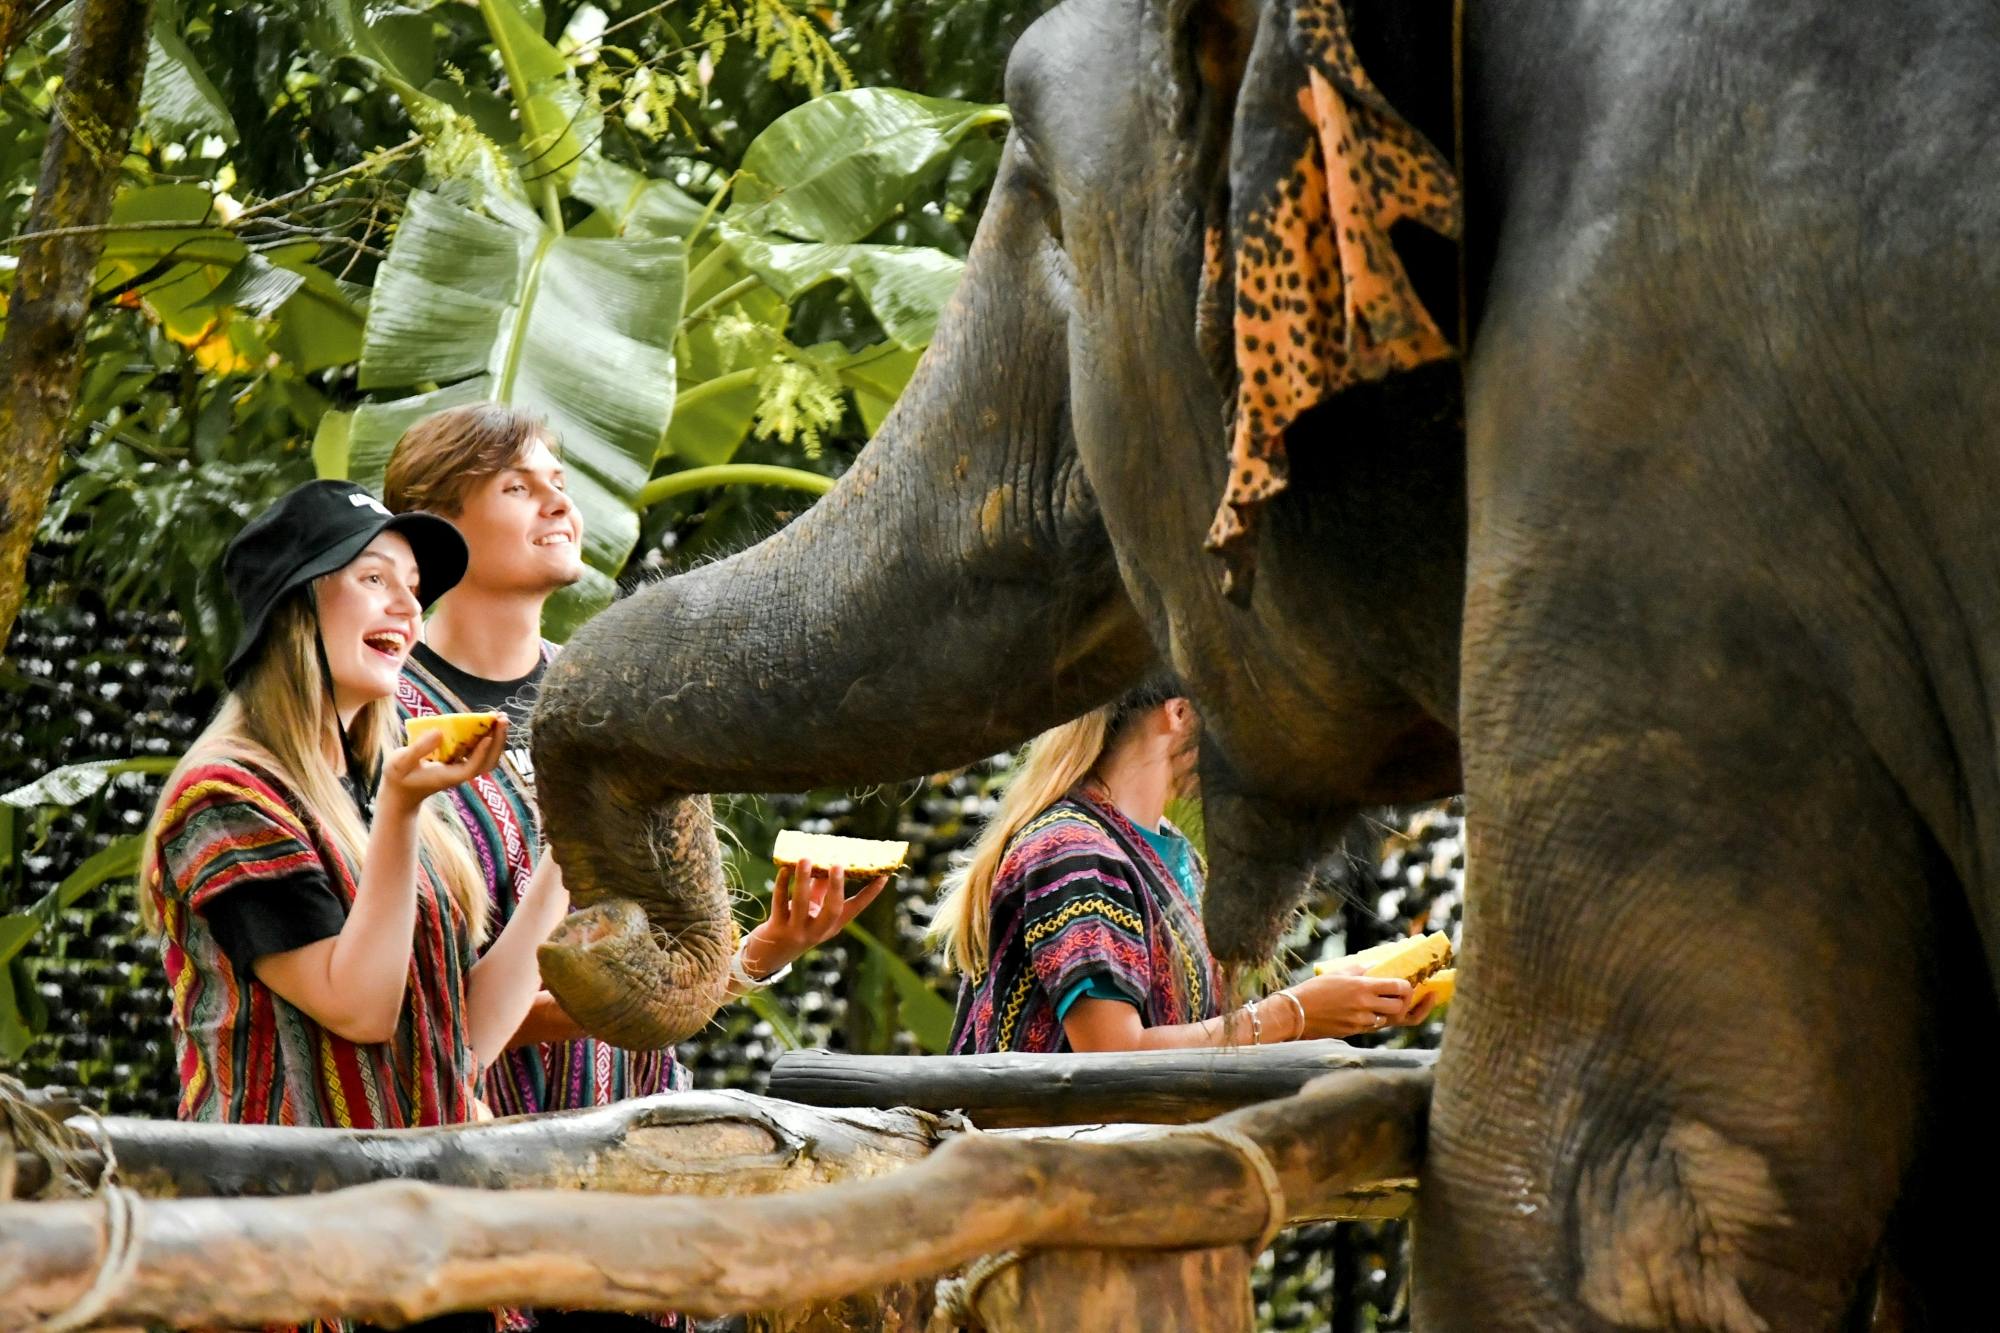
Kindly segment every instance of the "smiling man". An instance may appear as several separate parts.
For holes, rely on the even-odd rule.
[[[550,595],[582,578],[582,518],[566,493],[563,460],[544,423],[530,414],[499,404],[477,404],[441,412],[421,420],[399,440],[386,471],[385,498],[393,511],[426,510],[447,516],[465,538],[469,554],[466,576],[437,606],[404,667],[396,698],[404,718],[448,712],[501,711],[510,721],[507,751],[500,766],[477,783],[458,788],[452,798],[488,881],[497,920],[507,919],[540,851],[529,728],[536,692],[554,648],[540,634],[541,613]],[[497,1115],[604,1105],[622,1098],[684,1088],[689,1081],[670,1050],[630,1052],[595,1043],[543,992],[505,1056],[487,1072],[483,1095]]]

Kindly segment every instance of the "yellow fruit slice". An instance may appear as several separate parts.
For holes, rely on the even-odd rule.
[[[1359,969],[1359,975],[1397,978],[1409,981],[1414,987],[1453,963],[1453,953],[1448,937],[1442,931],[1390,941],[1339,959],[1317,964],[1315,974]]]
[[[835,865],[843,867],[849,879],[868,878],[895,871],[906,864],[909,844],[905,841],[870,840],[785,830],[777,835],[772,854],[773,861],[780,865],[794,864],[802,859],[809,860],[818,874]]]
[[[450,763],[464,757],[481,739],[496,727],[503,715],[497,712],[456,713],[409,718],[405,725],[407,740],[414,742],[433,732],[441,733],[443,738],[436,750],[426,756],[427,761]]]
[[[1427,980],[1414,987],[1411,996],[1411,1005],[1415,1004],[1428,995],[1435,994],[1437,1007],[1449,1004],[1454,997],[1456,968],[1449,968],[1437,972]]]

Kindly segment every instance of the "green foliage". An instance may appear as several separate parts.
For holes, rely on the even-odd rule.
[[[858,922],[847,925],[846,931],[865,946],[876,964],[885,969],[896,993],[902,1023],[927,1054],[942,1054],[947,1050],[954,1017],[953,1006],[934,990],[896,951],[867,931]]]
[[[96,851],[26,909],[0,915],[0,1061],[16,1061],[36,1035],[45,1029],[49,1017],[27,981],[24,949],[63,913],[106,882],[131,876],[137,869],[143,839],[138,835],[124,835]],[[124,774],[169,772],[174,761],[156,756],[68,765],[50,772],[30,784],[0,794],[0,882],[6,882],[21,859],[38,849],[55,814],[95,798],[111,781]]]
[[[677,240],[639,235],[582,239],[550,228],[531,210],[500,195],[485,216],[426,192],[414,196],[378,276],[359,368],[363,388],[451,384],[466,397],[518,404],[544,415],[564,443],[570,492],[585,516],[585,558],[603,574],[619,572],[639,534],[634,502],[648,478],[673,410],[675,379],[673,348],[686,278],[686,247]],[[410,413],[392,402],[356,420],[349,434],[347,473],[377,489],[399,429]]]
[[[106,586],[119,606],[169,599],[185,616],[196,661],[212,680],[236,627],[218,586],[218,556],[229,535],[268,498],[314,472],[374,481],[392,440],[420,414],[479,397],[518,402],[548,415],[564,439],[586,521],[591,579],[550,613],[555,635],[607,600],[640,543],[726,541],[769,524],[769,500],[683,493],[655,520],[637,502],[653,477],[733,461],[784,465],[786,450],[832,473],[887,411],[956,280],[964,235],[888,235],[905,214],[932,214],[945,177],[976,193],[990,173],[996,108],[853,86],[855,62],[881,76],[831,12],[784,0],[703,0],[697,5],[543,5],[526,0],[390,7],[349,0],[163,0],[157,9],[142,120],[94,289],[82,438],[67,460],[45,532],[68,535],[74,570]],[[15,54],[0,117],[1,212],[24,205],[46,125],[63,33],[57,18]]]
[[[740,230],[753,235],[775,233],[803,240],[840,243],[860,241],[886,223],[965,135],[979,127],[1006,123],[1005,108],[944,101],[886,89],[863,89],[818,99],[783,116],[753,142],[745,154],[728,219]]]

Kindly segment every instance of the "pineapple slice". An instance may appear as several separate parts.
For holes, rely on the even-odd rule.
[[[1448,938],[1442,931],[1390,941],[1345,957],[1316,965],[1315,974],[1324,974],[1337,968],[1344,971],[1360,964],[1360,975],[1397,978],[1409,981],[1415,987],[1443,971],[1453,962],[1453,952]]]
[[[1449,968],[1440,971],[1414,987],[1411,996],[1411,1004],[1415,1005],[1428,995],[1435,994],[1437,1007],[1449,1004],[1454,997],[1456,968]]]
[[[448,763],[462,759],[480,740],[494,729],[504,715],[497,712],[455,713],[409,718],[405,725],[407,740],[412,743],[433,732],[441,733],[443,738],[436,750],[426,757],[426,761]]]
[[[850,880],[871,878],[896,871],[906,865],[908,850],[907,841],[870,840],[809,833],[785,829],[778,834],[772,852],[772,860],[779,866],[793,864],[804,858],[810,860],[817,876],[826,873],[830,866],[842,866]]]

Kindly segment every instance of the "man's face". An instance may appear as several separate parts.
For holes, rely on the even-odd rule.
[[[545,443],[538,439],[510,467],[474,482],[463,496],[461,510],[451,517],[468,543],[470,559],[464,582],[490,591],[547,593],[576,582],[583,574],[581,544],[583,535],[581,515],[565,492],[563,465]]]

